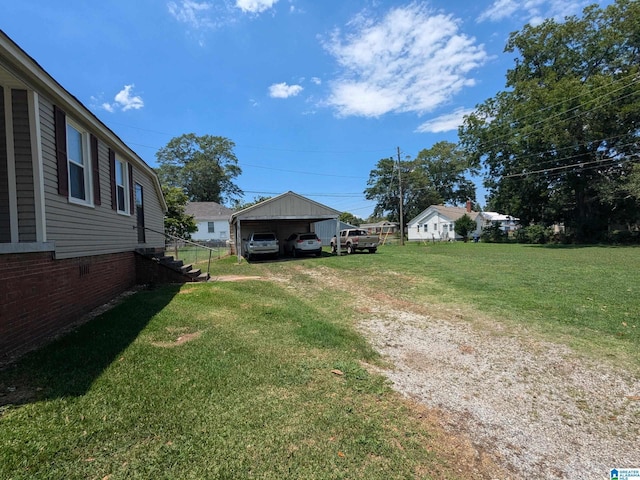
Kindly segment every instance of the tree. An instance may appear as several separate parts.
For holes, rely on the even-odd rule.
[[[463,216],[457,219],[454,223],[454,229],[455,233],[463,237],[465,243],[467,242],[469,233],[474,232],[477,226],[475,221],[465,213]]]
[[[162,189],[168,209],[164,219],[165,233],[182,238],[187,239],[191,239],[191,233],[194,233],[197,229],[194,217],[186,214],[186,205],[188,201],[187,195],[178,187],[171,187],[167,185],[163,185]]]
[[[414,162],[414,168],[423,170],[433,188],[445,203],[453,205],[464,205],[468,199],[475,199],[475,184],[465,176],[469,173],[477,174],[477,167],[473,165],[456,144],[445,141],[436,142],[430,149],[424,149],[419,152]]]
[[[158,174],[162,184],[172,187],[177,187],[183,190],[191,201],[210,201],[220,203],[231,202],[242,194],[242,190],[233,183],[233,179],[240,175],[241,171],[233,149],[235,145],[231,140],[223,137],[207,135],[200,136],[190,133],[171,139],[167,145],[159,150],[156,155],[159,165]]]
[[[519,53],[514,67],[507,72],[506,90],[485,101],[465,121],[459,132],[462,147],[475,162],[483,162],[488,174],[484,182],[489,190],[488,208],[519,217],[522,224],[537,223],[544,225],[563,223],[581,241],[599,240],[611,224],[628,222],[640,208],[640,202],[625,195],[625,179],[630,174],[640,147],[638,140],[640,109],[638,98],[638,75],[640,60],[640,1],[618,0],[603,10],[596,5],[585,8],[582,18],[570,17],[561,24],[549,19],[537,26],[526,25],[521,31],[511,34],[505,50]]]
[[[351,225],[358,226],[363,223],[364,223],[364,220],[348,212],[342,212],[339,217],[340,221]]]
[[[428,178],[420,171],[413,169],[413,162],[409,161],[398,162],[391,158],[386,158],[379,161],[375,169],[371,171],[367,184],[371,185],[364,191],[366,198],[377,202],[372,215],[378,217],[386,217],[391,222],[400,222],[400,203],[399,170],[402,183],[403,220],[405,226],[408,219],[412,218],[425,209],[428,205],[441,202],[441,198],[429,183]]]
[[[267,196],[257,196],[259,197],[254,197],[252,201],[246,202],[241,202],[237,199],[233,204],[233,209],[237,211],[239,211],[245,209],[272,198],[273,197]]]
[[[414,160],[408,158],[403,161],[398,161],[393,158],[381,159],[370,173],[368,183],[369,187],[364,191],[366,198],[377,202],[373,214],[378,217],[387,217],[389,221],[398,222],[400,218],[399,212],[400,200],[400,179],[402,183],[403,223],[407,225],[407,220],[413,218],[431,205],[444,203],[455,204],[464,203],[468,198],[475,199],[475,185],[464,176],[470,172],[474,172],[474,168],[457,148],[455,144],[448,142],[437,142],[431,149],[422,149]]]

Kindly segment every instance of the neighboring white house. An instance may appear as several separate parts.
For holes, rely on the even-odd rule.
[[[454,222],[466,214],[474,221],[479,214],[470,210],[470,205],[465,208],[440,205],[432,205],[408,222],[407,227],[408,241],[431,241],[436,240],[441,241],[456,240],[463,238],[456,234],[454,228]]]
[[[500,214],[496,212],[481,212],[476,216],[477,232],[480,234],[483,228],[498,223],[501,230],[507,234],[514,231],[520,227],[518,223],[519,219],[508,215]]]
[[[230,239],[229,230],[229,224],[230,218],[234,211],[215,202],[189,202],[186,206],[185,210],[186,214],[194,216],[198,229],[196,232],[191,235],[192,239],[198,241],[225,242]]]

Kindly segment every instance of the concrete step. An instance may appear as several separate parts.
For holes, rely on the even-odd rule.
[[[201,269],[192,269],[186,272],[187,274],[188,275],[194,278],[199,276],[202,272],[201,273]]]

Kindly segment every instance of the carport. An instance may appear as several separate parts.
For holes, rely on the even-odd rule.
[[[253,232],[274,232],[279,240],[282,255],[284,241],[291,233],[314,232],[314,222],[328,220],[334,220],[336,225],[336,235],[339,235],[339,229],[340,223],[338,219],[340,212],[290,191],[232,214],[230,220],[230,228],[231,244],[240,262],[242,255],[242,240]]]

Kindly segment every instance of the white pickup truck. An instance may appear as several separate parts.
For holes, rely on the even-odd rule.
[[[347,254],[355,253],[358,250],[367,250],[371,253],[376,253],[379,240],[378,236],[368,234],[365,230],[357,229],[346,229],[340,231],[340,249],[346,249]],[[331,241],[331,253],[337,253],[337,240],[335,235]]]

